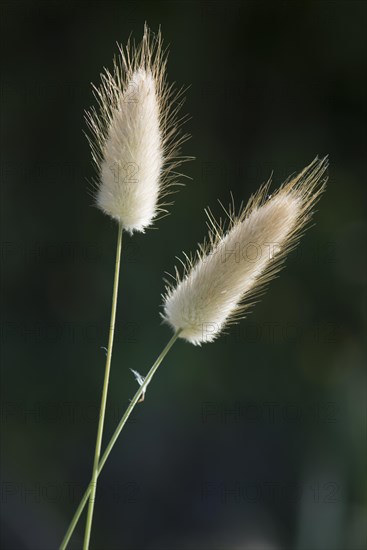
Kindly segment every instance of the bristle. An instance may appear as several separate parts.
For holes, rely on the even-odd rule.
[[[98,103],[98,112],[94,107],[85,115],[90,132],[89,140],[97,173],[95,200],[97,205],[102,211],[118,221],[126,231],[132,232],[137,231],[143,232],[158,217],[167,213],[164,197],[171,192],[171,187],[180,183],[176,168],[190,158],[180,156],[181,145],[189,137],[181,133],[180,128],[186,117],[178,118],[178,114],[183,102],[183,90],[177,92],[166,80],[167,51],[163,49],[162,37],[160,31],[154,37],[145,24],[143,40],[137,47],[128,42],[126,48],[119,47],[119,52],[111,74],[107,69],[101,76],[101,85],[93,90]]]
[[[260,188],[258,192],[250,198],[249,204],[236,215],[232,204],[227,213],[226,223],[218,223],[207,209],[208,222],[210,227],[208,238],[203,245],[199,245],[198,258],[193,266],[190,261],[185,263],[183,274],[176,277],[176,284],[167,286],[164,301],[164,319],[175,331],[180,330],[180,337],[194,344],[213,341],[227,325],[243,317],[249,308],[263,291],[267,284],[282,267],[287,253],[297,245],[312,215],[312,209],[322,193],[325,189],[326,179],[324,175],[328,165],[327,158],[321,160],[317,158],[298,175],[284,184],[268,199],[267,195],[270,182]]]

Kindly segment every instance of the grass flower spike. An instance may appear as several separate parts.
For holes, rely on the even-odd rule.
[[[179,337],[197,345],[214,340],[226,326],[242,317],[267,284],[281,268],[288,252],[297,245],[300,238],[312,215],[313,208],[325,188],[326,180],[324,176],[328,163],[326,158],[320,160],[316,159],[298,175],[284,183],[270,198],[268,194],[270,181],[262,187],[250,200],[247,206],[236,215],[233,205],[228,213],[226,221],[215,221],[210,211],[206,211],[209,221],[209,237],[199,249],[195,258],[186,256],[183,275],[176,269],[176,280],[174,285],[168,285],[164,301],[164,318],[176,332],[180,331]]]
[[[166,52],[163,48],[161,32],[154,37],[145,24],[143,40],[137,47],[129,42],[126,49],[120,48],[112,74],[105,68],[100,87],[94,89],[99,106],[98,112],[93,107],[87,115],[87,122],[91,132],[89,139],[98,175],[95,185],[96,189],[96,204],[104,212],[120,223],[125,230],[131,233],[135,231],[142,232],[149,226],[158,215],[167,213],[166,206],[170,203],[164,203],[163,198],[171,192],[170,188],[177,183],[177,167],[188,158],[180,157],[180,147],[189,136],[180,134],[180,127],[185,118],[178,119],[178,113],[182,104],[182,90],[175,92],[173,85],[167,85],[165,73],[167,58]]]

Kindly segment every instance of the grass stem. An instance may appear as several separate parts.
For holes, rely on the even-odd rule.
[[[96,480],[102,470],[107,459],[129,417],[145,391],[149,383],[152,379],[156,371],[171,348],[179,336],[180,331],[177,331],[171,338],[156,360],[145,378],[143,383],[139,388],[130,402],[116,429],[107,446],[98,465]],[[77,524],[85,506],[91,494],[92,486],[91,482],[84,494],[71,522],[63,540],[60,546],[60,550],[65,550],[68,544]]]
[[[122,225],[118,224],[118,234],[116,254],[115,270],[113,290],[111,314],[109,336],[103,386],[99,419],[94,457],[92,477],[90,484],[89,504],[88,508],[83,548],[83,550],[88,550],[89,547],[96,493],[98,473],[98,467],[100,459],[101,448],[106,407],[110,370],[114,337],[119,280],[121,258],[122,238]]]

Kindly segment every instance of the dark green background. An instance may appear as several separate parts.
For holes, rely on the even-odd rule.
[[[145,373],[171,334],[159,318],[164,271],[172,271],[176,255],[196,248],[206,231],[203,209],[209,205],[218,213],[217,197],[227,203],[232,189],[237,202],[245,201],[272,172],[275,187],[318,155],[330,154],[330,183],[316,213],[315,223],[254,312],[217,342],[197,348],[180,341],[172,351],[118,443],[99,481],[91,548],[101,550],[360,550],[366,544],[364,323],[365,317],[365,103],[366,3],[357,1],[195,2],[14,2],[2,2],[1,40],[4,54],[1,89],[2,133],[1,158],[2,208],[2,349],[3,389],[2,412],[2,549],[50,550],[57,548],[90,476],[104,364],[103,346],[107,343],[116,235],[115,225],[92,205],[87,182],[93,175],[88,145],[84,137],[83,110],[93,104],[90,82],[98,83],[102,67],[111,65],[117,41],[125,43],[131,31],[139,41],[145,19],[154,31],[160,25],[170,49],[168,72],[170,81],[190,86],[185,109],[192,117],[185,127],[192,135],[183,152],[197,158],[182,170],[193,179],[178,194],[170,216],[158,223],[158,230],[125,239],[116,337],[106,424],[106,437],[110,435],[137,386],[128,367]],[[84,522],[73,540],[71,548],[81,548]]]

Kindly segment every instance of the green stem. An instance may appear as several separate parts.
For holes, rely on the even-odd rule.
[[[161,363],[179,336],[180,332],[178,330],[172,337],[156,360],[145,378],[143,383],[138,390],[129,404],[103,454],[98,466],[98,476],[102,470],[107,459],[119,436],[131,413],[140,399]],[[72,520],[65,536],[60,546],[60,550],[65,550],[68,544],[91,492],[91,483],[85,492]]]
[[[116,313],[118,290],[120,268],[122,237],[122,224],[118,225],[118,234],[116,254],[115,270],[112,303],[110,325],[109,337],[102,395],[99,419],[96,442],[94,458],[92,477],[90,485],[90,491],[88,511],[87,516],[83,550],[88,550],[89,546],[93,517],[94,505],[95,500],[98,474],[98,466],[100,458],[102,440],[107,398],[109,379],[115,328]]]

